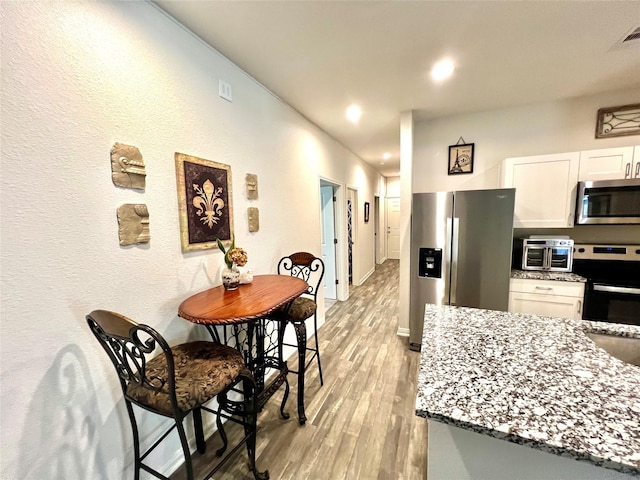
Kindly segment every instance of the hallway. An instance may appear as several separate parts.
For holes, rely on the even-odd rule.
[[[407,349],[407,339],[396,336],[398,317],[398,260],[386,260],[363,285],[351,288],[349,301],[337,303],[328,310],[325,323],[320,332],[324,385],[320,387],[316,363],[310,366],[306,380],[306,411],[308,420],[305,426],[298,426],[295,407],[296,389],[295,375],[290,375],[291,391],[287,406],[292,418],[283,421],[278,414],[283,388],[274,396],[258,417],[257,464],[259,469],[268,469],[272,480],[337,480],[341,479],[384,480],[412,480],[425,478],[427,443],[427,421],[414,415],[415,386],[419,353]],[[252,479],[246,463],[246,449],[243,448],[214,478],[227,480]],[[215,436],[207,442],[208,450],[204,457],[194,456],[195,470],[213,456],[218,440]],[[184,478],[184,472],[177,472],[171,478],[175,480]],[[294,366],[297,358],[291,357],[288,365]]]

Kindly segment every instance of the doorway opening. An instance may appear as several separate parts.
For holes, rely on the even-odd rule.
[[[378,195],[375,195],[374,199],[374,259],[375,265],[381,265],[383,256],[382,252],[383,240],[380,235],[380,199]]]
[[[324,285],[323,287],[324,291],[325,307],[328,309],[331,303],[337,301],[337,286],[338,282],[337,255],[336,208],[336,192],[337,186],[324,180],[320,180],[320,187],[321,209],[321,236],[322,258],[325,265]]]
[[[349,285],[353,285],[354,281],[354,277],[358,278],[357,273],[356,253],[357,231],[357,190],[353,188],[347,187],[347,236],[348,258],[348,279]]]
[[[398,197],[386,198],[386,213],[387,235],[386,239],[387,253],[386,257],[389,259],[400,259],[400,198]]]

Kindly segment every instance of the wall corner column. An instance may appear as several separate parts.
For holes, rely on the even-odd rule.
[[[412,193],[413,149],[414,126],[413,111],[405,111],[400,114],[400,256],[399,279],[399,318],[397,334],[401,336],[409,336],[410,280],[410,252]]]

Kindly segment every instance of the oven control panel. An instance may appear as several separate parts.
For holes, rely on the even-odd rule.
[[[574,247],[574,259],[603,260],[615,260],[636,261],[640,261],[640,245],[615,245],[593,244],[576,244]]]

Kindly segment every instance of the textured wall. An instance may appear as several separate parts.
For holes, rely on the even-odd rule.
[[[1,2],[2,67],[1,258],[2,273],[1,357],[2,379],[1,401],[2,479],[54,478],[130,478],[131,438],[119,388],[110,365],[86,326],[84,315],[96,308],[116,310],[159,329],[172,343],[204,336],[202,330],[176,317],[178,304],[189,295],[218,283],[222,256],[215,250],[181,253],[174,161],[176,151],[232,165],[236,242],[247,250],[254,273],[272,273],[280,256],[299,248],[320,253],[319,175],[329,176],[342,185],[353,184],[371,203],[379,178],[370,168],[251,79],[238,68],[146,2]],[[112,185],[109,151],[115,141],[138,146],[144,158],[148,176],[144,193]],[[151,242],[147,245],[119,247],[116,208],[123,203],[145,203],[149,207]],[[363,273],[373,268],[373,233],[364,229],[359,260]],[[249,203],[243,186],[246,172],[259,176],[260,199]],[[260,232],[249,234],[246,215],[248,205],[260,208]],[[233,85],[233,104],[217,96],[219,77]],[[180,461],[171,445],[158,456],[159,465]],[[142,423],[151,430],[159,425],[151,416]]]
[[[413,162],[413,192],[419,192],[499,188],[500,176],[500,164],[504,158],[616,147],[640,143],[638,136],[595,139],[596,114],[599,108],[636,103],[640,102],[640,89],[630,89],[546,103],[531,104],[519,107],[454,116],[435,120],[416,123],[414,142],[415,146]],[[475,143],[474,174],[449,176],[447,172],[448,158],[448,146],[456,144],[461,135],[467,143]]]

